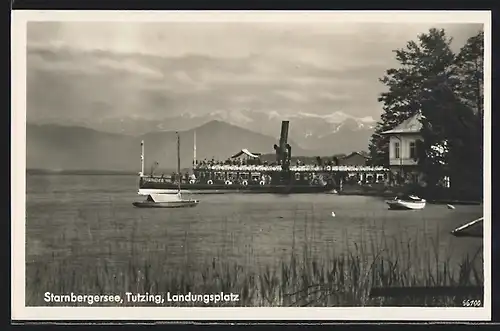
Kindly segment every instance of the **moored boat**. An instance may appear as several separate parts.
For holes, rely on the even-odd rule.
[[[150,176],[144,173],[144,142],[141,142],[142,151],[141,158],[141,169],[139,181],[139,192],[161,192],[178,188],[193,193],[261,193],[284,194],[309,193],[324,193],[336,190],[341,191],[343,179],[352,176],[363,178],[370,178],[374,176],[387,173],[388,169],[381,166],[338,165],[338,161],[330,160],[326,162],[320,161],[316,164],[291,163],[291,147],[287,142],[289,121],[283,121],[279,143],[273,146],[276,152],[275,161],[262,161],[260,153],[254,153],[245,148],[224,163],[213,161],[196,161],[196,132],[194,132],[193,165],[192,171],[181,176],[179,174],[155,176],[152,169]],[[242,155],[246,160],[238,159]]]
[[[187,190],[192,193],[214,194],[221,193],[260,193],[283,194],[314,193],[322,193],[331,191],[334,187],[328,183],[314,184],[290,182],[291,184],[264,181],[244,180],[246,179],[231,181],[226,183],[216,179],[214,180],[209,179],[204,181],[200,179],[195,182],[187,182],[183,181],[181,184],[181,190]],[[140,177],[140,192],[167,192],[176,188],[177,183],[169,178],[162,179],[153,177]],[[243,177],[240,173],[245,170],[243,168],[239,174]],[[211,174],[210,170],[207,170],[207,173]]]
[[[183,199],[180,193],[174,194],[167,194],[163,193],[157,194],[149,194],[144,201],[137,202],[133,202],[133,206],[141,208],[180,208],[193,207],[199,204],[199,200],[193,199]]]
[[[386,202],[390,209],[401,210],[420,210],[426,207],[426,200],[413,195],[407,195],[409,196],[401,197],[397,197],[392,200],[387,200]]]
[[[133,206],[141,208],[178,208],[193,207],[199,204],[199,200],[193,199],[186,199],[182,198],[180,181],[179,180],[177,188],[178,189],[176,193],[162,192],[159,190],[153,190],[152,192],[148,192],[147,197],[144,201],[138,202],[133,202]],[[180,176],[180,138],[177,133],[177,167],[178,173]],[[145,194],[140,188],[138,194]]]

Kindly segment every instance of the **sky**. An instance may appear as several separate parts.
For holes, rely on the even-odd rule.
[[[134,22],[28,22],[27,43],[27,121],[55,119],[124,118],[158,119],[188,113],[199,115],[215,111],[247,110],[285,114],[304,112],[324,115],[339,111],[358,117],[371,117],[378,119],[383,109],[377,99],[385,87],[379,81],[386,69],[396,66],[393,50],[404,47],[406,43],[432,27],[444,28],[454,40],[452,47],[457,50],[483,27],[478,24],[471,24],[334,23],[320,22],[231,23],[217,22],[172,22],[158,23]]]

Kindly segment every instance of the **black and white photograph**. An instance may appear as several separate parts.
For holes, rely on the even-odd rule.
[[[490,226],[491,222],[490,163],[490,42],[490,12],[131,12],[26,12],[13,13],[12,80],[12,143],[13,319],[96,319],[243,320],[247,319],[484,320],[490,319]]]

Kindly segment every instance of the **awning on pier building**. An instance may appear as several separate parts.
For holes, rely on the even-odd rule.
[[[230,157],[233,158],[237,158],[243,155],[251,158],[259,158],[261,154],[262,153],[253,153],[249,151],[246,149],[242,149],[241,151],[236,154]]]

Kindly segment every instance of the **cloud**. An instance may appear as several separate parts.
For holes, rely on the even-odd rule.
[[[386,69],[395,65],[393,50],[404,46],[409,41],[432,26],[411,24],[345,24],[225,23],[103,23],[33,22],[28,24],[28,118],[34,120],[45,118],[79,118],[89,120],[96,117],[137,117],[156,118],[179,114],[184,112],[205,113],[220,109],[248,109],[289,113],[306,110],[311,113],[326,114],[339,110],[351,115],[378,117],[382,110],[377,98],[384,87],[378,80]],[[477,25],[456,24],[444,26],[455,39],[456,49],[481,28]]]
[[[274,92],[278,95],[295,102],[299,102],[304,103],[309,101],[310,100],[308,96],[303,93],[297,92],[299,91],[282,90],[278,90]]]
[[[164,78],[164,74],[161,72],[148,67],[149,66],[130,60],[124,60],[122,61],[115,59],[104,58],[97,61],[96,65],[100,67],[104,70],[108,69],[111,70],[115,70],[119,72],[125,72],[132,75],[139,75],[145,78],[154,79],[160,80]]]

